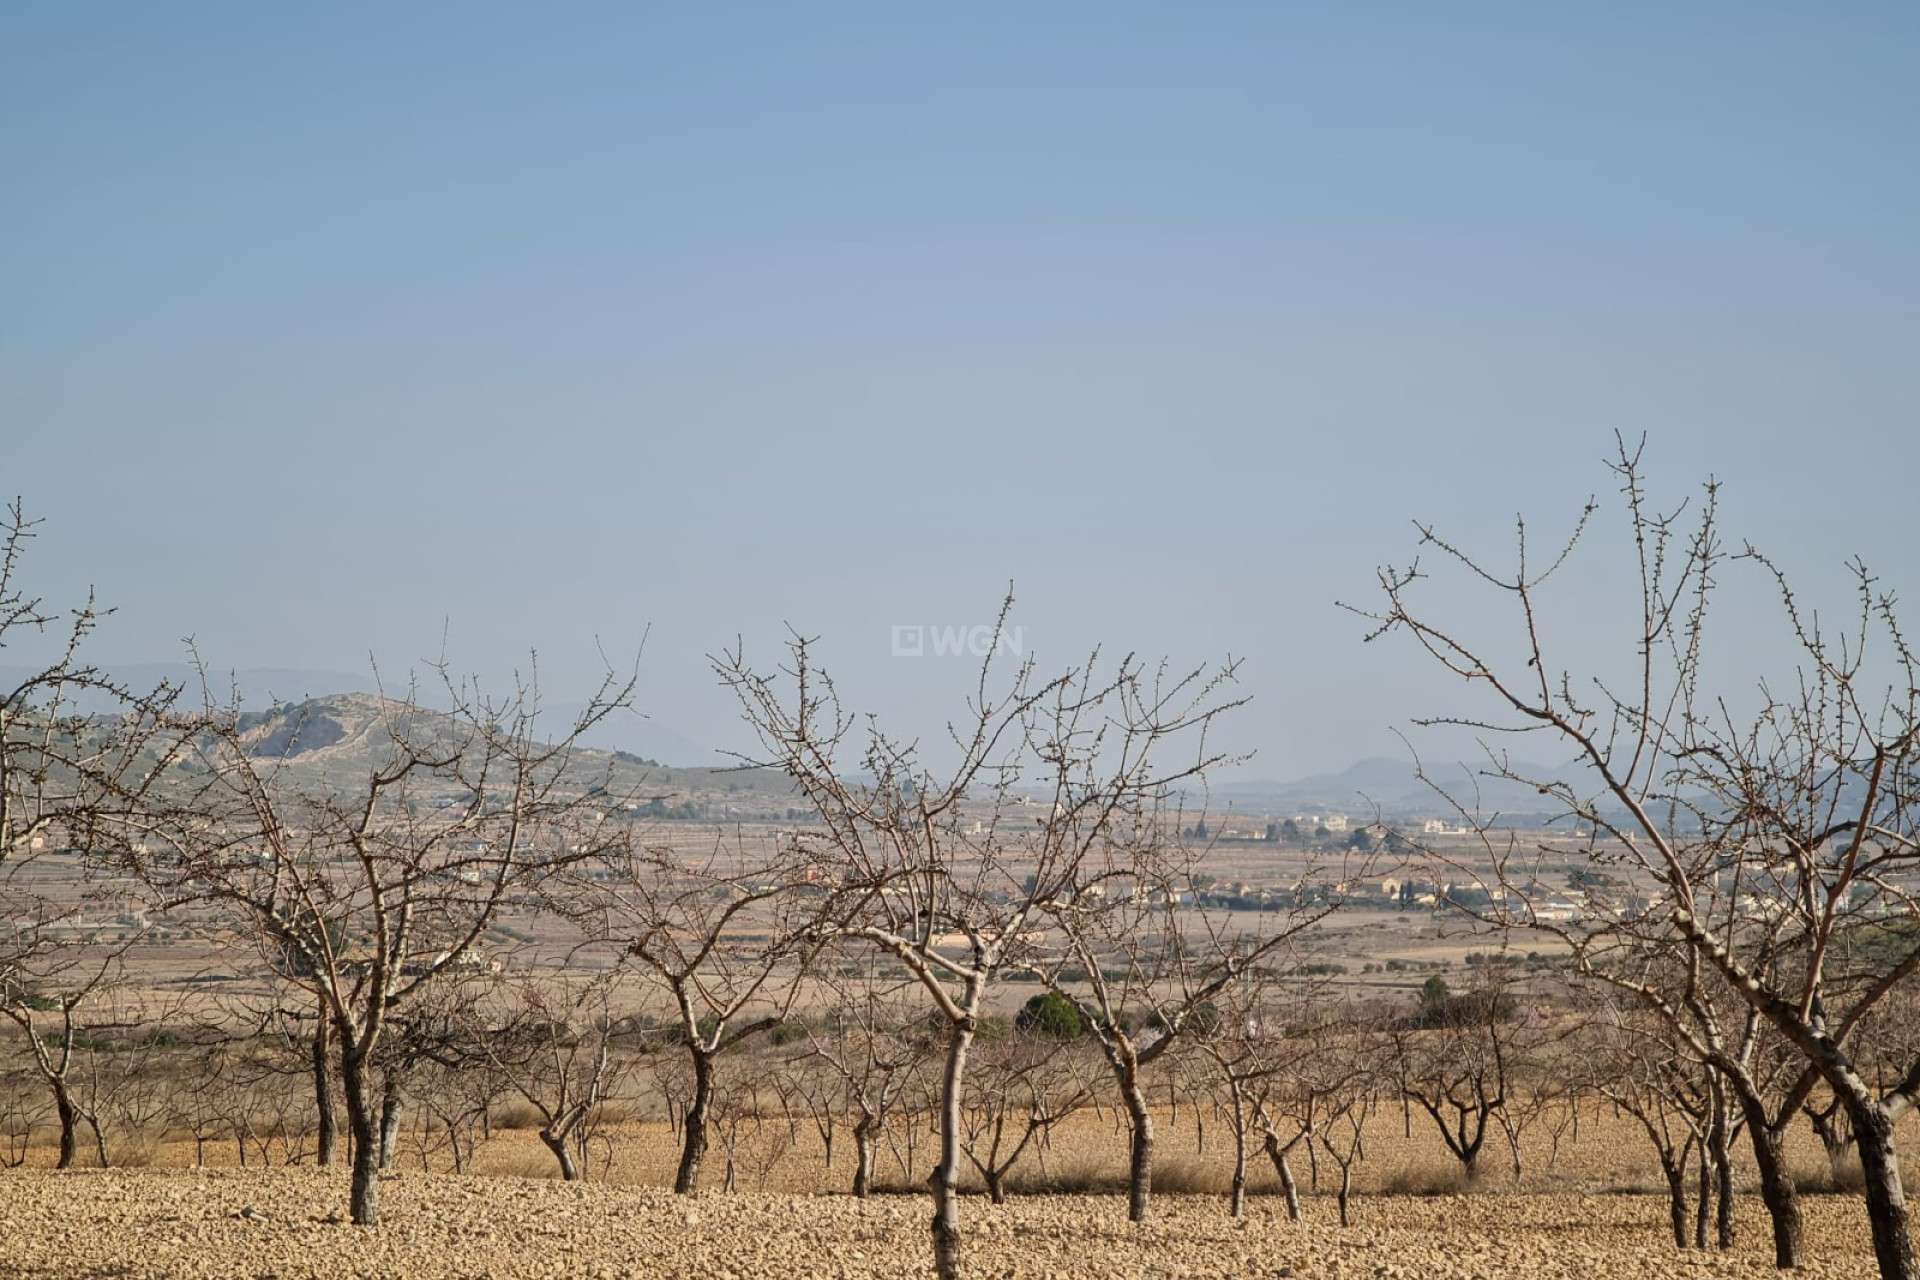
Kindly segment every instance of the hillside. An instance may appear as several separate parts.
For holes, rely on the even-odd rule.
[[[461,742],[465,731],[456,719],[442,712],[358,692],[327,695],[244,713],[238,724],[248,749],[257,760],[272,763],[281,781],[291,786],[323,790],[353,787],[391,758],[396,733],[439,746]],[[767,770],[668,767],[629,752],[583,747],[575,751],[568,769],[586,785],[602,786],[614,794],[633,793],[670,811],[691,804],[702,818],[718,820],[782,820],[796,799],[787,778]],[[557,716],[550,724],[557,733],[569,727]]]

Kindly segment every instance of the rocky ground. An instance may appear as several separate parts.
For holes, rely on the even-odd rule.
[[[778,1280],[793,1277],[894,1277],[931,1274],[923,1196],[888,1196],[862,1202],[840,1195],[738,1194],[678,1198],[652,1187],[565,1184],[543,1179],[397,1174],[382,1183],[384,1225],[371,1231],[343,1223],[347,1185],[337,1173],[296,1169],[0,1171],[0,1276],[52,1280],[183,1277],[247,1280],[521,1280],[534,1277],[699,1277],[703,1280]],[[1305,1224],[1290,1223],[1274,1199],[1256,1198],[1245,1221],[1231,1221],[1215,1196],[1162,1196],[1152,1225],[1132,1227],[1116,1197],[1030,1197],[997,1207],[971,1197],[963,1207],[969,1272],[982,1277],[1438,1277],[1682,1277],[1772,1276],[1764,1226],[1754,1205],[1742,1204],[1741,1247],[1732,1255],[1680,1255],[1663,1242],[1665,1201],[1651,1195],[1477,1194],[1465,1196],[1371,1196],[1358,1200],[1352,1229],[1337,1228],[1331,1198],[1312,1199]],[[1861,1206],[1851,1197],[1823,1196],[1808,1200],[1809,1278],[1874,1275]]]

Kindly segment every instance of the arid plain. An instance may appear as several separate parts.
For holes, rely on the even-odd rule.
[[[64,1171],[25,1167],[0,1173],[0,1275],[52,1279],[206,1277],[224,1280],[531,1280],[535,1277],[888,1277],[931,1273],[924,1192],[903,1183],[899,1161],[882,1162],[883,1193],[861,1201],[848,1195],[845,1147],[830,1166],[809,1126],[766,1123],[737,1137],[733,1192],[722,1191],[725,1167],[713,1169],[714,1188],[690,1197],[669,1194],[676,1146],[665,1125],[625,1125],[614,1136],[600,1182],[563,1184],[531,1132],[501,1128],[479,1148],[470,1175],[444,1173],[416,1141],[386,1177],[384,1225],[369,1231],[345,1223],[346,1175],[305,1166],[238,1169],[231,1145],[211,1147],[201,1170],[191,1143],[162,1144],[144,1168]],[[1151,1222],[1126,1221],[1123,1136],[1114,1115],[1081,1114],[1062,1124],[1003,1206],[969,1195],[962,1210],[969,1274],[999,1277],[1426,1277],[1763,1276],[1773,1271],[1765,1216],[1753,1195],[1739,1197],[1734,1250],[1679,1253],[1666,1238],[1666,1204],[1644,1142],[1605,1106],[1589,1105],[1577,1139],[1564,1123],[1526,1135],[1527,1173],[1517,1187],[1507,1170],[1492,1170],[1467,1189],[1418,1114],[1410,1138],[1399,1110],[1374,1116],[1357,1174],[1351,1227],[1340,1227],[1329,1175],[1303,1196],[1303,1221],[1289,1221],[1270,1167],[1256,1167],[1244,1217],[1228,1214],[1229,1137],[1216,1116],[1189,1108],[1162,1114],[1164,1150]],[[1873,1275],[1864,1211],[1855,1195],[1807,1195],[1808,1277]],[[1820,1186],[1824,1156],[1808,1135],[1791,1149],[1804,1186]]]

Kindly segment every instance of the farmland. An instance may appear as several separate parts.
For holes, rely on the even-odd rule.
[[[789,1152],[762,1190],[750,1174],[736,1193],[675,1197],[663,1189],[672,1165],[670,1135],[634,1133],[609,1181],[575,1185],[527,1175],[545,1156],[527,1134],[505,1131],[488,1146],[477,1176],[457,1177],[402,1167],[389,1176],[387,1227],[370,1233],[341,1223],[345,1175],[305,1167],[8,1171],[0,1180],[0,1271],[49,1280],[105,1276],[301,1280],[341,1276],[518,1280],[550,1276],[800,1275],[889,1278],[928,1270],[923,1196],[822,1194],[845,1178],[825,1170],[817,1150]],[[998,1207],[974,1198],[967,1207],[971,1266],[989,1276],[1412,1277],[1758,1276],[1771,1273],[1764,1218],[1752,1202],[1741,1207],[1738,1245],[1726,1254],[1679,1254],[1661,1239],[1664,1211],[1627,1136],[1598,1118],[1587,1134],[1526,1189],[1446,1190],[1444,1156],[1435,1144],[1395,1142],[1393,1124],[1380,1126],[1377,1177],[1427,1194],[1369,1190],[1357,1199],[1352,1227],[1338,1227],[1329,1195],[1307,1195],[1303,1222],[1289,1222],[1268,1178],[1243,1220],[1226,1215],[1218,1147],[1209,1161],[1193,1152],[1190,1129],[1169,1162],[1169,1186],[1151,1223],[1129,1224],[1116,1182],[1123,1171],[1111,1125],[1091,1123],[1057,1139],[1048,1164],[1092,1194],[1020,1193]],[[1808,1276],[1871,1276],[1860,1207],[1851,1196],[1810,1196]],[[166,1164],[191,1154],[177,1146],[156,1154]]]

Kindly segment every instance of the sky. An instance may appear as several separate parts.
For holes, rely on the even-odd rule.
[[[1411,558],[1419,519],[1500,557],[1522,513],[1537,531],[1561,528],[1597,493],[1603,527],[1565,574],[1568,664],[1606,666],[1628,564],[1606,459],[1617,432],[1639,440],[1663,500],[1718,480],[1725,529],[1779,555],[1807,592],[1845,604],[1844,562],[1859,553],[1911,598],[1920,365],[1920,8],[1902,4],[1639,4],[315,5],[0,5],[0,489],[44,519],[21,574],[52,602],[114,605],[90,652],[108,664],[177,661],[186,637],[216,666],[394,674],[438,657],[497,684],[530,662],[554,699],[583,697],[602,659],[640,666],[641,743],[681,742],[698,757],[746,742],[706,657],[735,645],[768,669],[791,631],[813,637],[846,702],[901,736],[931,738],[966,705],[968,659],[894,656],[895,629],[990,626],[1011,583],[1010,644],[1052,673],[1100,651],[1188,667],[1234,659],[1246,704],[1222,726],[1242,776],[1292,777],[1405,750],[1394,730],[1461,695],[1404,645],[1361,643],[1378,566]],[[1778,612],[1755,590],[1727,601],[1730,672]]]

